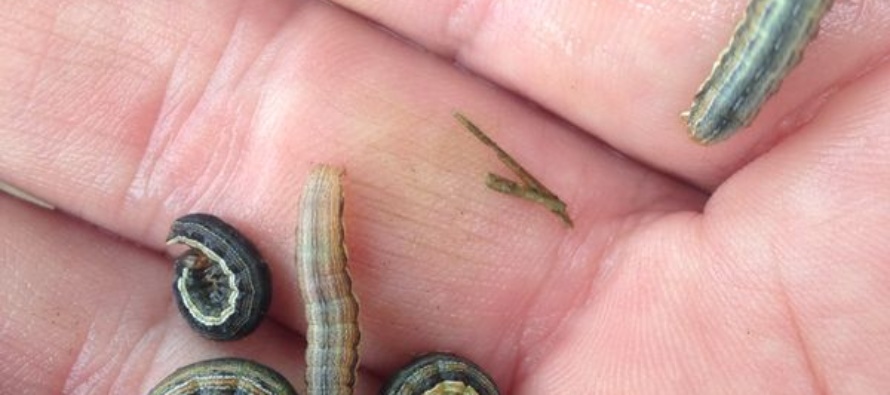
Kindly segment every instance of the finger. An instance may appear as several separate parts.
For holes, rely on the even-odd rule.
[[[870,74],[850,86],[809,125],[805,133],[791,138],[731,179],[709,204],[715,236],[731,240],[744,233],[750,237],[744,242],[729,246],[735,256],[762,256],[768,251],[764,264],[785,294],[787,306],[811,365],[826,388],[844,389],[853,392],[879,392],[890,383],[885,371],[875,367],[886,363],[890,343],[883,334],[890,332],[890,292],[886,286],[890,278],[886,224],[890,221],[890,158],[886,155],[890,142],[886,131],[890,121],[890,70],[882,69]]]
[[[890,320],[888,246],[886,225],[890,219],[890,158],[886,154],[890,141],[886,132],[890,114],[884,110],[890,106],[890,72],[881,70],[846,88],[837,102],[827,106],[801,134],[790,138],[731,178],[710,199],[702,215],[687,213],[663,217],[617,237],[603,258],[602,273],[590,286],[597,291],[578,303],[573,315],[547,339],[547,347],[530,357],[525,391],[568,393],[806,393],[823,391],[877,393],[890,384],[890,378],[881,367],[888,363]],[[782,371],[782,380],[776,380],[776,371]]]
[[[5,131],[18,155],[0,159],[2,176],[87,220],[158,249],[171,219],[188,211],[212,212],[229,221],[255,241],[272,266],[274,293],[272,315],[293,328],[304,328],[292,262],[296,201],[303,179],[313,163],[326,162],[346,166],[346,233],[356,291],[362,303],[363,363],[373,370],[387,373],[416,353],[439,349],[463,353],[490,369],[499,382],[509,382],[513,362],[561,319],[564,302],[586,291],[597,268],[593,263],[613,231],[649,213],[701,207],[701,193],[642,168],[522,102],[408,47],[332,6],[312,3],[283,7],[288,18],[274,19],[283,10],[256,2],[202,22],[238,26],[220,49],[211,38],[168,63],[163,56],[146,56],[160,72],[144,77],[138,86],[155,86],[152,108],[121,106],[89,128],[74,129],[29,113],[22,116],[50,138],[33,136],[19,129]],[[483,184],[485,172],[502,169],[490,151],[464,132],[449,114],[460,108],[567,203],[578,227],[570,233],[544,209],[488,191]],[[85,94],[83,84],[58,82],[55,93],[72,97]],[[171,44],[136,38],[139,50],[164,53]],[[176,9],[177,20],[202,21],[202,10]],[[130,77],[101,69],[102,78],[117,81],[126,93]],[[174,27],[195,34],[222,29],[176,22]],[[127,46],[116,51],[82,56],[133,58]],[[159,28],[153,21],[168,21],[163,15],[144,22],[131,11],[147,32]],[[116,148],[111,156],[94,154],[95,146]],[[75,115],[90,120],[91,108],[84,106]],[[539,294],[535,290],[558,286],[561,292]],[[55,161],[40,160],[39,152],[52,152]],[[60,61],[60,71],[78,67]],[[541,330],[523,332],[530,324]],[[172,47],[189,47],[187,40]]]
[[[471,70],[526,96],[626,154],[709,189],[790,134],[797,132],[836,91],[874,66],[890,48],[889,8],[870,3],[836,2],[822,23],[821,31],[806,53],[803,60],[761,112],[750,128],[738,134],[730,142],[703,149],[690,141],[678,114],[688,108],[695,92],[726,45],[745,8],[745,1],[723,2],[686,1],[661,3],[564,1],[540,3],[483,1],[477,2],[370,2],[342,0],[336,2],[358,12],[442,55],[455,58]]]
[[[0,356],[0,377],[4,390],[13,393],[145,393],[162,378],[180,366],[205,359],[224,356],[240,356],[260,361],[280,371],[293,383],[300,383],[302,345],[299,336],[268,320],[261,326],[256,335],[241,342],[223,345],[203,339],[190,329],[173,305],[170,290],[171,274],[165,257],[59,214],[39,209],[0,195],[0,213],[5,223],[0,229],[0,285],[4,290],[0,313],[0,346],[4,351]]]

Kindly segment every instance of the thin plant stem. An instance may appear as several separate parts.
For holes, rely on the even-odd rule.
[[[555,194],[548,189],[520,165],[506,152],[501,148],[478,127],[462,114],[455,111],[454,117],[473,135],[484,144],[496,152],[498,158],[521,182],[514,181],[493,173],[488,173],[486,183],[489,188],[498,192],[514,196],[540,204],[561,218],[567,226],[572,227],[573,223],[567,212],[565,203]]]

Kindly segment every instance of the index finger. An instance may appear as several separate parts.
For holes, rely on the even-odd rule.
[[[633,158],[709,190],[787,136],[800,130],[837,91],[875,66],[890,49],[890,8],[881,3],[836,1],[822,22],[820,32],[809,46],[800,65],[788,77],[777,94],[769,100],[751,126],[734,137],[731,143],[704,148],[690,141],[685,123],[680,119],[723,48],[727,45],[737,22],[741,19],[748,1],[586,1],[566,0],[542,2],[506,1],[413,2],[409,1],[374,2],[341,0],[335,1],[376,21],[443,56],[452,57],[471,70],[525,96]]]

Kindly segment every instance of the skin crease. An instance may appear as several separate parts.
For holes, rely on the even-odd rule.
[[[302,392],[303,313],[292,265],[297,195],[314,162],[345,166],[347,245],[363,331],[357,393],[369,394],[413,355],[438,349],[464,355],[483,367],[507,394],[618,393],[879,393],[890,387],[890,230],[890,67],[881,62],[890,50],[890,9],[882,2],[837,2],[801,63],[747,131],[712,149],[690,143],[679,118],[731,32],[744,2],[428,2],[385,2],[215,1],[197,2],[11,2],[0,19],[0,179],[36,194],[60,209],[51,213],[0,195],[0,388],[11,393],[143,393],[179,366],[217,356],[249,357],[277,369]],[[275,293],[268,320],[245,341],[222,345],[200,339],[178,315],[170,297],[171,260],[162,243],[171,222],[181,214],[212,211],[252,238],[269,262]],[[485,189],[485,172],[506,173],[492,153],[461,129],[450,113],[462,111],[566,203],[576,226],[570,230],[542,207]],[[372,25],[373,20],[415,41],[414,45]]]

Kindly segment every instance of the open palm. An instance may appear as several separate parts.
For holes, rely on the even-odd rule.
[[[890,50],[890,9],[879,2],[837,2],[803,61],[750,128],[723,145],[706,148],[691,143],[679,118],[725,41],[744,2],[555,1],[551,2],[384,2],[220,1],[6,3],[0,25],[0,178],[58,206],[49,212],[0,195],[0,393],[142,393],[179,366],[215,356],[243,356],[271,365],[302,388],[303,314],[292,261],[297,197],[309,167],[320,162],[346,167],[346,233],[363,331],[358,393],[370,393],[412,355],[434,350],[453,351],[478,362],[511,394],[678,393],[879,393],[890,388],[890,135],[890,67],[881,61]],[[172,263],[162,243],[172,219],[189,212],[210,212],[227,220],[253,239],[270,263],[275,291],[270,316],[255,334],[235,343],[212,343],[191,332],[171,301]],[[454,110],[466,114],[567,203],[576,227],[569,229],[542,207],[485,189],[484,174],[507,171],[450,116]]]

